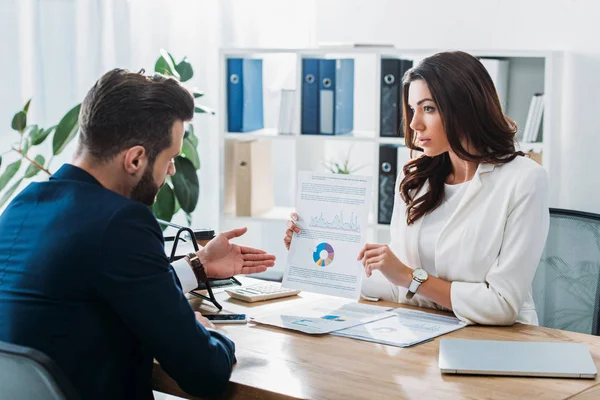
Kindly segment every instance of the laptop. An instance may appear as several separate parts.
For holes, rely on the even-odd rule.
[[[439,367],[442,373],[453,374],[495,375],[518,376],[551,377],[585,378],[594,379],[598,373],[590,353],[585,344],[577,343],[546,342],[527,342],[443,339],[440,341],[439,360]]]

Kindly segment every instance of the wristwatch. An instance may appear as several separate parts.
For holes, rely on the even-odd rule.
[[[205,282],[208,280],[205,269],[198,256],[196,253],[189,253],[187,256],[190,265],[197,279],[198,283]]]
[[[412,281],[408,289],[406,296],[407,299],[412,299],[412,298],[418,289],[421,284],[428,280],[429,277],[427,272],[421,268],[416,268],[412,273]]]

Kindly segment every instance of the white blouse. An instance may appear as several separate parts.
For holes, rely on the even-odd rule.
[[[423,223],[419,233],[419,253],[421,261],[421,267],[427,271],[432,276],[438,276],[435,266],[435,250],[437,241],[443,228],[457,208],[464,194],[469,182],[466,182],[454,185],[445,184],[444,189],[444,199],[441,205],[423,217]]]
[[[519,156],[507,163],[499,165],[480,163],[472,180],[464,185],[450,200],[457,196],[458,205],[452,208],[451,216],[442,223],[442,217],[420,218],[409,226],[406,221],[406,207],[397,190],[392,220],[390,225],[391,241],[389,247],[404,264],[413,269],[425,267],[442,279],[451,282],[451,301],[454,314],[468,324],[509,325],[516,321],[532,324],[538,323],[531,290],[531,284],[542,254],[549,228],[548,181],[546,170],[527,157]],[[364,296],[425,307],[441,308],[440,306],[417,292],[410,300],[406,298],[407,288],[397,286],[388,281],[378,270],[370,278],[363,278],[362,292]],[[433,238],[419,232],[424,228],[436,230]],[[415,196],[420,197],[429,189],[426,183]],[[429,223],[444,225],[440,230]],[[424,241],[435,241],[435,245],[428,244]],[[431,250],[434,254],[432,263]]]

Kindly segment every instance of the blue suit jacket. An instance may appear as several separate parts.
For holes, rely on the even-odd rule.
[[[172,376],[184,390],[194,395],[209,395],[222,391],[228,382],[235,359],[233,342],[218,333],[204,329],[196,320],[194,313],[180,288],[179,282],[164,252],[162,231],[149,208],[104,188],[87,172],[67,163],[47,182],[31,184],[14,199],[0,217],[0,340],[35,348],[45,353],[58,364],[84,399],[126,399],[151,398],[152,359],[156,358],[164,370]]]

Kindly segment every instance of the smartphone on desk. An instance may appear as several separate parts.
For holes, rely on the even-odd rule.
[[[248,322],[246,314],[210,314],[206,315],[202,315],[214,324],[244,324]]]

